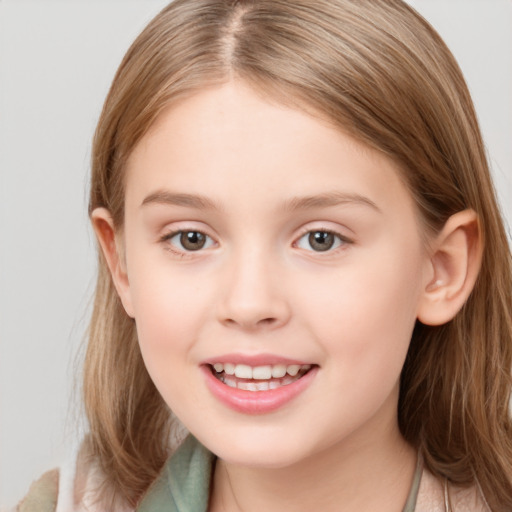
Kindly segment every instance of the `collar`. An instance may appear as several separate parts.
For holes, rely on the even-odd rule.
[[[150,488],[137,508],[135,512],[206,512],[208,507],[210,488],[215,456],[202,445],[190,434],[183,442],[166,464],[160,475]],[[418,460],[410,492],[403,512],[414,512],[423,469],[423,458],[418,454]]]
[[[189,435],[183,442],[165,465],[163,470],[155,482],[150,488],[137,508],[135,512],[206,512],[208,505],[211,479],[215,456],[197,441],[193,436]]]

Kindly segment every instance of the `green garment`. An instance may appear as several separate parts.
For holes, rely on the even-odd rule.
[[[208,504],[211,478],[215,457],[190,434],[167,463],[159,477],[147,492],[140,505],[136,508],[136,512],[206,512]]]
[[[215,463],[215,456],[197,441],[193,436],[189,435],[165,465],[158,479],[153,483],[137,508],[134,512],[207,512],[213,470]],[[27,496],[17,508],[17,512],[55,512],[57,503],[59,473],[55,470],[46,474],[33,484]],[[403,512],[414,512],[423,468],[422,460],[419,458],[409,496]]]
[[[211,480],[215,457],[194,438],[190,435],[170,459],[156,482],[152,486],[135,512],[207,512]],[[422,471],[421,457],[418,462],[410,492],[403,512],[414,512]]]

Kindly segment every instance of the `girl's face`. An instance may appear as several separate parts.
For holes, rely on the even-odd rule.
[[[221,458],[232,463],[262,467],[283,467],[330,450],[358,449],[398,434],[397,417],[398,383],[424,289],[431,275],[414,204],[391,161],[317,118],[266,100],[242,83],[231,83],[200,92],[166,111],[134,150],[127,167],[125,228],[123,233],[126,279],[119,287],[126,310],[134,317],[146,367],[167,404],[198,439]]]

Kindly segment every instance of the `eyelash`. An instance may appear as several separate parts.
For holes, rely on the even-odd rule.
[[[338,246],[334,248],[330,248],[324,251],[316,251],[312,250],[308,252],[320,253],[324,253],[323,252],[331,254],[336,253],[340,250],[343,250],[345,246],[352,244],[354,241],[346,237],[335,231],[323,228],[316,229],[305,229],[301,234],[293,245],[297,246],[300,241],[307,235],[310,235],[314,233],[320,233],[334,236],[338,241]]]
[[[202,248],[195,251],[183,249],[184,250],[176,249],[170,242],[175,236],[186,233],[196,233],[202,235],[208,239],[213,240],[209,235],[202,231],[195,229],[181,229],[179,230],[172,231],[162,236],[159,241],[165,244],[166,249],[172,253],[180,258],[184,258],[191,257],[196,252],[200,252]]]
[[[191,257],[196,252],[202,252],[203,246],[197,250],[176,249],[170,242],[175,236],[184,234],[185,233],[195,233],[203,236],[212,241],[214,240],[206,233],[202,231],[193,229],[180,229],[168,233],[161,237],[159,241],[166,244],[166,249],[181,258]],[[352,244],[354,241],[346,237],[335,231],[321,228],[317,229],[308,229],[304,230],[293,244],[294,247],[298,247],[298,244],[307,234],[320,233],[333,236],[338,241],[338,245],[333,249],[331,247],[324,251],[307,250],[310,252],[317,253],[336,253],[341,250],[346,246]]]

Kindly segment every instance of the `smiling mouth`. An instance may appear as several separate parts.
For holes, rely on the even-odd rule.
[[[265,391],[271,390],[290,385],[297,381],[305,375],[312,369],[313,365],[308,364],[302,365],[286,365],[282,364],[272,365],[265,365],[253,367],[248,365],[227,363],[216,363],[213,365],[209,365],[212,373],[217,379],[229,387],[252,392]]]

